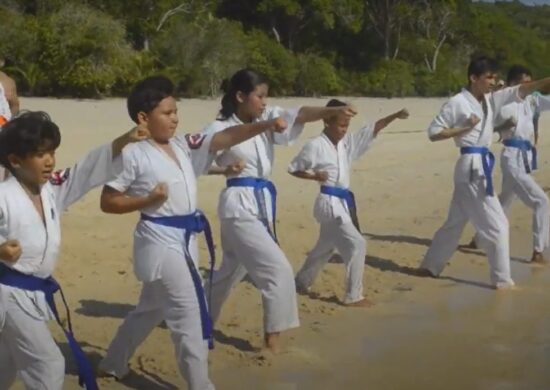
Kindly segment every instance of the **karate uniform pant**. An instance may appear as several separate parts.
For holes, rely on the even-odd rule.
[[[483,178],[469,183],[456,183],[447,219],[442,227],[437,231],[420,267],[428,270],[435,275],[440,274],[457,248],[462,232],[467,222],[471,222],[475,228],[479,246],[487,252],[489,262],[491,283],[495,287],[506,287],[514,285],[510,272],[509,243],[509,225],[498,198],[494,196],[487,196]]]
[[[261,221],[257,219],[222,219],[221,224],[221,238],[223,250],[223,257],[220,269],[214,272],[212,286],[207,285],[207,297],[211,291],[211,304],[210,311],[213,321],[217,320],[220,314],[222,306],[234,286],[242,280],[247,273],[253,281],[255,286],[261,291],[264,311],[264,330],[268,333],[279,332],[299,326],[296,292],[293,270],[281,248],[276,244]]]
[[[499,197],[503,210],[507,212],[516,196],[528,207],[534,211],[532,223],[533,237],[533,246],[534,250],[540,253],[549,247],[550,242],[550,206],[548,197],[532,176],[523,170],[502,166],[503,177],[502,184],[502,191]]]
[[[0,293],[0,389],[5,390],[9,389],[18,375],[28,390],[62,390],[65,372],[65,361],[48,328],[46,321],[37,319],[29,315],[9,296]]]
[[[195,289],[187,263],[180,252],[168,248],[163,253],[160,279],[144,283],[137,307],[128,314],[109,347],[106,356],[100,364],[100,369],[119,378],[125,376],[129,371],[128,362],[138,347],[161,321],[165,320],[175,347],[176,358],[181,374],[187,382],[189,390],[211,390],[215,389],[208,376],[208,348],[207,341],[203,339],[199,306]]]
[[[335,248],[341,256],[346,268],[346,293],[344,299],[344,303],[348,304],[363,300],[363,277],[366,252],[366,242],[352,222],[342,223],[341,219],[339,218],[332,221],[321,223],[319,238],[315,246],[308,255],[302,267],[296,277],[296,283],[299,288],[308,289],[313,283],[321,269],[328,263]]]

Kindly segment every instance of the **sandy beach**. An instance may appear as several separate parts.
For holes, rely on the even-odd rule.
[[[531,212],[517,200],[510,213],[512,267],[518,291],[498,292],[488,288],[489,275],[486,257],[478,251],[457,252],[441,279],[421,279],[411,275],[410,268],[419,265],[435,231],[445,220],[452,191],[452,173],[458,152],[453,142],[430,143],[424,131],[445,99],[394,99],[354,98],[350,100],[360,113],[352,122],[350,131],[406,106],[412,115],[407,121],[396,121],[380,135],[370,151],[354,166],[352,178],[362,229],[368,241],[365,276],[365,294],[377,304],[371,309],[345,308],[337,303],[344,293],[344,267],[334,262],[326,267],[313,288],[319,298],[298,297],[302,326],[284,336],[289,349],[275,357],[259,352],[262,342],[262,315],[260,293],[248,282],[241,283],[228,299],[217,327],[217,343],[210,355],[210,374],[218,389],[238,390],[389,389],[473,389],[494,390],[550,388],[550,373],[546,368],[550,360],[549,269],[536,268],[524,262],[531,254]],[[119,216],[103,214],[99,209],[99,189],[66,212],[62,225],[62,252],[56,276],[63,287],[70,306],[76,335],[95,365],[99,362],[121,321],[137,301],[140,287],[133,274],[131,260],[132,234],[138,214]],[[47,111],[62,130],[62,143],[58,153],[58,168],[70,165],[92,147],[106,142],[131,127],[124,99],[92,101],[22,98],[21,108]],[[296,271],[317,239],[318,227],[311,213],[318,185],[291,177],[285,169],[304,142],[322,131],[321,123],[307,126],[300,141],[291,147],[277,149],[273,180],[279,189],[278,230],[281,246]],[[101,379],[101,389],[186,389],[179,375],[168,330],[163,326],[156,328],[131,361],[131,374],[122,382]],[[219,100],[183,100],[178,103],[181,132],[197,132],[216,117]],[[217,197],[225,181],[219,177],[204,177],[199,180],[200,205],[212,222],[220,258],[219,222],[216,215]],[[550,169],[546,129],[550,129],[550,116],[542,116],[539,169],[534,175],[546,190],[550,185]],[[74,364],[58,327],[51,325],[68,361],[67,389],[78,389]],[[288,107],[325,104],[327,99],[271,99],[269,103]],[[207,267],[206,247],[201,238],[201,266]],[[468,226],[462,240],[468,242],[473,230]],[[500,168],[496,168],[495,182],[500,189]],[[500,154],[500,145],[494,145],[493,151]]]

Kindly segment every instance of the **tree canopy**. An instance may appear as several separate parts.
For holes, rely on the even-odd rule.
[[[503,71],[511,64],[525,64],[539,77],[550,75],[550,6],[527,7],[518,1],[489,3],[460,0],[139,0],[128,1],[89,0],[4,0],[0,6],[0,57],[6,61],[5,71],[15,77],[23,94],[36,95],[95,97],[125,94],[136,80],[150,74],[165,74],[175,81],[181,93],[187,96],[212,96],[218,94],[221,81],[241,67],[252,67],[268,76],[272,94],[313,96],[327,94],[387,96],[434,96],[454,93],[465,80],[465,68],[472,55],[483,53],[497,58]]]

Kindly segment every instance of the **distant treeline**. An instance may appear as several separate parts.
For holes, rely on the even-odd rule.
[[[186,96],[212,96],[218,94],[221,82],[239,68],[247,66],[264,73],[270,81],[272,95],[314,96],[318,95],[419,96],[447,95],[456,91],[465,81],[465,66],[473,54],[482,53],[498,58],[503,71],[513,63],[528,65],[536,76],[550,75],[550,6],[529,7],[517,2],[483,3],[460,0],[143,0],[122,1],[101,0],[2,0],[0,7],[0,57],[5,60],[4,70],[17,79],[21,94],[81,97],[96,97],[126,94],[132,84],[146,75],[165,74],[176,82],[181,93]]]

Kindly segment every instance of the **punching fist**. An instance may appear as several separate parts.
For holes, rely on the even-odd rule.
[[[8,240],[1,245],[0,246],[0,259],[8,263],[14,264],[18,261],[22,253],[22,249],[20,245],[18,240]]]

